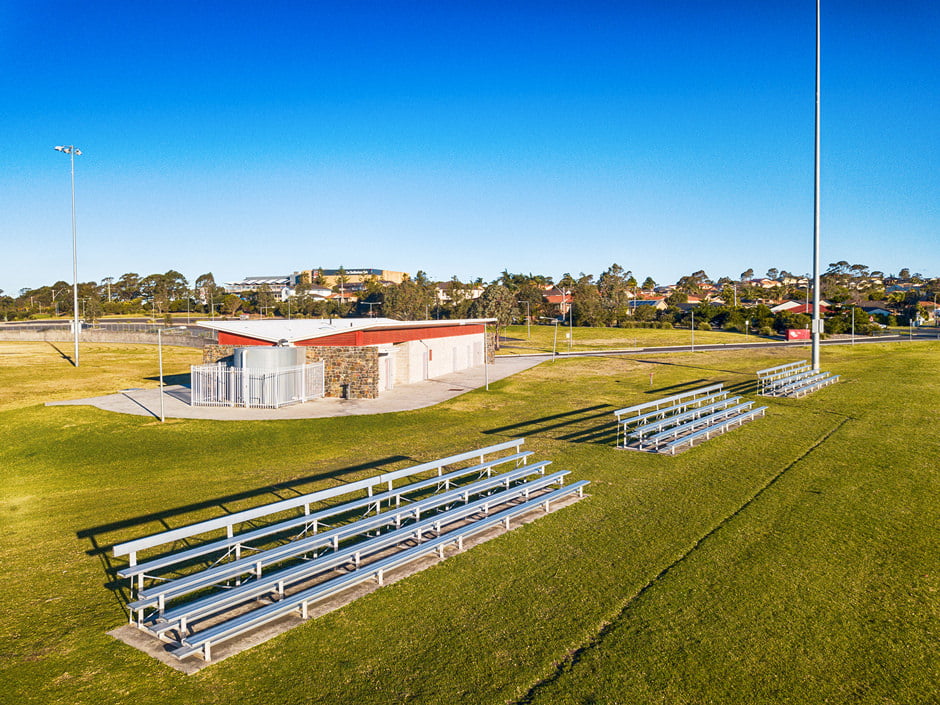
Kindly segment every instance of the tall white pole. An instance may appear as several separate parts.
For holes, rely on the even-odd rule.
[[[158,341],[159,374],[160,417],[161,423],[165,422],[164,405],[164,392],[162,350],[162,329],[157,329]]]
[[[78,303],[78,291],[77,286],[78,282],[77,267],[77,232],[76,219],[74,163],[75,149],[73,144],[69,150],[71,166],[71,196],[72,218],[73,262],[73,317],[74,327],[73,331],[74,337],[74,360],[75,367],[79,367],[79,326]]]
[[[813,267],[813,296],[812,369],[817,372],[820,367],[820,344],[821,330],[820,307],[820,280],[819,267],[820,257],[819,253],[820,243],[820,4],[821,0],[816,1],[816,69],[815,114],[814,190],[814,244]]]
[[[568,348],[569,354],[572,350],[573,336],[573,298],[569,291],[569,296],[572,300],[569,303],[569,321]]]

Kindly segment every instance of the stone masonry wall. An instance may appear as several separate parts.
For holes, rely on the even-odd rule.
[[[494,364],[496,359],[496,331],[490,332],[488,329],[484,335],[486,348],[485,354],[487,364]]]
[[[351,399],[376,398],[379,393],[379,380],[378,349],[374,347],[338,346],[310,346],[305,348],[307,362],[324,362],[325,388],[325,397],[342,397],[343,385],[349,385],[348,395]],[[236,346],[230,345],[207,344],[203,351],[203,363],[208,364],[229,361],[232,357]]]
[[[311,362],[324,362],[325,392],[326,397],[342,397],[343,385],[348,385],[348,398],[353,399],[362,399],[377,398],[379,394],[379,361],[378,348],[373,346],[308,346],[306,350],[306,361]]]
[[[206,344],[203,349],[203,364],[213,364],[222,361],[228,362],[233,357],[235,346],[229,345]]]

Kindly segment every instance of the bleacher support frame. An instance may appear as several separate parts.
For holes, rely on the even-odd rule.
[[[138,629],[172,646],[169,651],[180,660],[197,654],[210,663],[213,647],[295,611],[306,620],[311,605],[374,579],[381,586],[386,574],[432,553],[443,559],[448,545],[463,550],[464,540],[501,524],[508,531],[512,520],[540,509],[548,514],[551,505],[575,495],[582,497],[587,481],[564,484],[569,471],[545,472],[551,461],[528,462],[532,453],[522,450],[522,438],[432,461],[120,543],[113,547],[114,556],[128,556],[128,565],[116,574],[131,581],[132,599],[128,604],[130,622]],[[173,550],[181,541],[190,544],[181,550]]]
[[[674,454],[683,447],[693,447],[696,441],[707,440],[766,413],[767,407],[751,408],[755,402],[741,400],[741,396],[731,396],[723,388],[723,382],[620,409],[614,412],[617,425],[616,447],[623,449]]]
[[[759,392],[760,396],[784,397],[797,398],[815,391],[838,381],[841,376],[812,369],[808,361],[803,360],[760,370],[755,373],[758,379]]]

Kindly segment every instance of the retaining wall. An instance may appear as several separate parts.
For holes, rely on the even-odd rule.
[[[13,342],[72,342],[74,337],[70,328],[66,327],[34,328],[16,328],[0,326],[0,341]],[[80,331],[79,343],[109,343],[158,344],[158,336],[154,333],[104,330],[91,328]],[[163,345],[201,348],[206,342],[206,338],[181,334],[167,333],[162,336]]]

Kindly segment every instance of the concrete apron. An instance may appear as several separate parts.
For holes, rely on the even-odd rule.
[[[222,420],[266,420],[320,418],[397,412],[432,406],[467,392],[484,386],[487,378],[493,382],[538,365],[545,358],[513,358],[499,357],[485,369],[479,366],[433,379],[397,387],[383,393],[376,399],[358,399],[348,400],[325,398],[275,409],[263,409],[236,407],[190,407],[191,390],[183,385],[166,386],[163,400],[165,418],[180,418]],[[47,402],[46,406],[89,405],[108,411],[159,418],[160,411],[159,389],[132,389],[109,395],[68,401]]]

